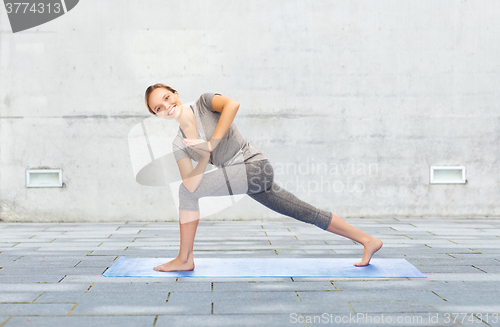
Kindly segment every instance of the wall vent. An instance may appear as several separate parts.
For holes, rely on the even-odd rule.
[[[31,188],[32,187],[62,187],[62,169],[28,169],[26,172],[26,177],[27,187]]]
[[[465,166],[430,166],[430,184],[466,184],[466,175]]]

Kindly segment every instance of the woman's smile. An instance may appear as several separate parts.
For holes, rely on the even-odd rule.
[[[174,110],[175,112],[176,106],[175,104],[168,113],[168,115],[169,115],[173,114]]]

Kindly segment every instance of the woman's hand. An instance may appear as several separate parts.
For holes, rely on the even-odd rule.
[[[203,157],[205,157],[209,158],[212,149],[210,143],[200,139],[184,139],[184,144],[185,144],[192,149],[198,153]]]
[[[212,152],[212,145],[209,140],[208,142],[207,142],[201,139],[184,139],[184,144],[185,144],[190,147],[209,152]]]

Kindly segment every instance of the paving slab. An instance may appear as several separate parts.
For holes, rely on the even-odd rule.
[[[444,300],[431,291],[415,289],[410,289],[404,290],[400,289],[392,290],[381,290],[379,289],[375,292],[368,290],[355,290],[331,292],[312,292],[298,291],[297,295],[302,303],[334,303],[339,301],[352,302],[380,302],[403,301],[421,301],[428,304],[438,303]],[[391,313],[395,311],[387,311]],[[365,312],[362,309],[361,312]]]
[[[8,327],[26,327],[30,326],[45,327],[65,326],[78,327],[100,326],[113,327],[122,327],[126,326],[143,327],[152,327],[156,318],[155,316],[57,316],[39,317],[33,316],[35,317],[13,317],[3,326]]]
[[[90,302],[86,302],[78,305],[71,313],[74,315],[84,316],[103,315],[113,316],[120,315],[140,316],[147,315],[159,315],[182,314],[188,315],[193,313],[210,314],[212,309],[211,303],[201,302],[175,304],[161,303],[157,305],[144,305],[140,303],[121,305],[117,303],[103,305]]]
[[[4,267],[1,271],[3,276],[7,276],[11,275],[18,276],[27,277],[31,275],[35,275],[35,276],[44,274],[47,275],[55,275],[59,274],[66,275],[90,275],[102,274],[103,270],[103,267],[82,268],[70,267],[57,267],[49,266],[45,264],[40,265],[35,264],[29,268],[19,267]]]
[[[155,326],[158,327],[178,327],[195,326],[218,327],[230,327],[239,326],[244,327],[267,326],[277,326],[296,325],[298,324],[291,324],[289,315],[273,314],[230,315],[218,314],[208,314],[174,315],[163,316],[159,316]]]
[[[435,306],[428,303],[427,301],[419,299],[410,299],[408,300],[397,300],[375,301],[348,301],[353,310],[357,313],[422,313],[426,313],[435,311]]]
[[[162,292],[167,295],[170,292],[212,292],[214,287],[212,282],[196,283],[177,283],[175,278],[164,278],[168,281],[157,281],[153,282],[143,280],[145,281],[123,282],[115,283],[112,281],[103,282],[99,281],[93,283],[92,287],[90,288],[89,293],[101,293],[105,294],[112,293],[118,293],[123,294],[125,289],[129,293],[136,294],[154,292]]]
[[[145,292],[139,294],[131,292],[127,287],[127,285],[120,285],[123,291],[121,292],[111,292],[107,293],[103,292],[44,292],[34,303],[72,302],[81,304],[90,303],[97,305],[132,305],[136,304],[147,305],[155,305],[164,303],[168,297],[168,292],[156,291]]]
[[[327,280],[323,282],[308,282],[304,283],[287,281],[287,282],[280,281],[274,282],[266,282],[268,281],[256,282],[253,281],[249,282],[213,282],[213,292],[221,292],[238,291],[242,292],[275,291],[314,291],[312,292],[321,291],[337,291],[336,287],[332,283]]]
[[[101,282],[100,283],[118,284],[122,283],[126,284],[138,282],[141,283],[146,280],[143,278],[111,278],[105,277],[101,275],[73,275],[67,276],[59,283],[61,284],[66,284],[71,285],[75,283],[86,283],[87,287],[93,283]],[[147,281],[152,283],[157,282],[164,282],[171,281],[178,282],[177,278],[161,277],[163,278],[148,278]]]
[[[30,303],[40,296],[41,292],[33,292],[0,292],[0,303]]]
[[[57,273],[53,275],[39,274],[33,274],[27,275],[22,272],[20,274],[2,275],[1,274],[0,283],[52,283],[56,283],[64,279],[65,275],[64,273]],[[0,290],[3,286],[0,284]]]
[[[49,315],[66,315],[75,307],[76,303],[0,303],[0,311],[3,314],[17,316],[26,316]]]
[[[89,283],[69,283],[65,284],[56,282],[54,283],[44,283],[22,282],[12,283],[2,281],[0,284],[0,292],[35,292],[37,293],[49,291],[62,292],[84,292],[89,288]]]

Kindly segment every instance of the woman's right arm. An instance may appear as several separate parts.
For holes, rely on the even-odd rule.
[[[179,169],[180,174],[182,178],[184,186],[192,193],[196,190],[200,183],[204,175],[207,165],[209,161],[209,156],[201,156],[200,160],[194,169],[190,157],[186,157],[179,160],[177,162]]]

